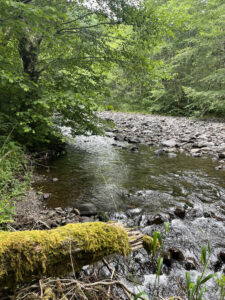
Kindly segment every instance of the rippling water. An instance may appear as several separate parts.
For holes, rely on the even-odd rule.
[[[110,212],[113,219],[120,219],[130,226],[138,226],[144,232],[151,235],[154,230],[163,230],[163,225],[157,225],[149,226],[148,218],[157,214],[168,214],[174,211],[175,207],[186,207],[186,216],[184,220],[173,216],[170,220],[170,231],[165,242],[167,249],[175,247],[181,250],[185,258],[183,262],[173,261],[171,267],[164,266],[161,278],[161,288],[165,295],[173,295],[179,292],[180,286],[184,286],[187,261],[192,261],[196,270],[191,270],[192,279],[196,278],[201,268],[199,263],[201,248],[209,239],[213,252],[211,260],[210,271],[217,271],[219,275],[225,266],[218,259],[218,252],[224,251],[225,221],[225,171],[215,171],[216,164],[209,158],[195,158],[182,154],[172,157],[166,155],[156,156],[153,148],[143,145],[137,149],[131,149],[134,145],[116,142],[112,138],[95,136],[84,137],[80,136],[68,146],[66,154],[51,163],[49,173],[46,168],[39,168],[40,173],[46,175],[47,180],[41,183],[43,192],[52,193],[46,203],[51,207],[64,207],[71,206],[78,207],[83,203],[92,203],[96,206],[98,211]],[[142,284],[135,286],[135,292],[142,290],[151,291],[155,277],[153,269],[148,257],[142,252],[133,253],[134,264],[127,263],[125,272],[139,277]],[[215,283],[209,282],[207,293],[205,299],[219,299],[216,293]],[[138,215],[126,214],[136,208],[140,208],[142,212]],[[54,177],[59,179],[55,182],[51,181]],[[124,260],[121,265],[126,266]]]
[[[54,183],[50,180],[42,183],[43,191],[53,193],[48,202],[49,206],[57,207],[76,206],[81,203],[91,202],[95,204],[99,210],[108,211],[118,211],[133,207],[141,207],[146,209],[146,211],[163,210],[168,207],[182,202],[197,201],[210,204],[222,201],[225,203],[225,172],[215,170],[216,164],[212,162],[210,158],[193,158],[184,154],[180,154],[171,158],[167,155],[159,156],[154,155],[154,149],[144,145],[140,146],[139,151],[131,151],[126,144],[121,144],[121,147],[112,146],[115,142],[112,138],[95,136],[89,137],[78,137],[75,142],[67,147],[67,154],[53,162],[49,173],[44,169],[39,171],[49,177],[56,177],[60,180]],[[132,197],[135,192],[137,197]]]

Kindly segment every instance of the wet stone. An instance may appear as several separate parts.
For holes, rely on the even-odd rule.
[[[163,260],[163,262],[167,267],[171,267],[172,263],[172,260],[170,252],[168,252],[164,251],[161,256],[162,256]]]
[[[137,138],[128,138],[128,142],[131,143],[137,144],[142,142],[141,141],[141,140]]]
[[[219,258],[224,264],[225,262],[225,252],[223,251],[222,250],[219,254]]]
[[[214,272],[217,272],[222,268],[223,262],[220,261],[222,260],[218,260],[218,262],[217,260],[213,266],[214,270]]]
[[[176,248],[171,248],[170,247],[169,252],[171,256],[174,260],[182,261],[184,260],[184,256],[181,250],[180,250]]]
[[[130,150],[134,152],[138,151],[138,148],[136,147],[132,147]]]
[[[162,224],[168,220],[168,218],[164,218],[166,217],[160,214],[158,215],[157,215],[153,218],[148,219],[147,224],[148,225],[158,225]]]
[[[86,203],[84,204],[80,204],[78,207],[81,216],[92,216],[97,214],[97,210],[95,205],[91,203]]]
[[[84,216],[80,218],[80,222],[82,223],[86,222],[90,222],[94,220],[90,217],[89,217]]]
[[[155,155],[160,156],[164,154],[165,153],[163,149],[157,149],[159,150],[155,150],[154,153]]]
[[[221,170],[222,168],[222,166],[220,165],[216,167],[215,166],[215,170]]]
[[[205,218],[210,218],[211,216],[212,215],[208,212],[204,212],[203,215]]]
[[[173,153],[168,153],[168,157],[173,158],[174,158],[178,156],[176,154],[172,152]]]
[[[225,157],[225,152],[221,152],[223,153],[219,153],[218,156],[220,159],[224,159]]]
[[[124,137],[121,135],[116,135],[114,138],[114,140],[119,141],[124,141]]]
[[[176,207],[174,211],[174,214],[178,217],[182,219],[186,218],[185,217],[185,215],[186,213],[184,208]]]
[[[196,265],[194,261],[195,260],[191,258],[187,258],[185,262],[185,269],[188,271],[192,270],[196,270]]]

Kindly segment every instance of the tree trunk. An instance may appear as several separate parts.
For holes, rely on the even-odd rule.
[[[42,38],[32,37],[28,37],[24,34],[19,40],[19,51],[21,59],[22,59],[24,72],[28,75],[31,80],[32,81],[36,83],[38,82],[39,74],[40,76],[38,69],[37,70],[38,59],[39,49],[41,42]]]
[[[0,288],[6,286],[10,287],[14,285],[18,282],[29,282],[34,276],[38,277],[45,276],[58,276],[73,271],[78,271],[85,265],[91,264],[100,260],[106,256],[118,253],[119,254],[126,255],[135,250],[145,247],[147,251],[151,251],[152,247],[152,238],[145,236],[138,231],[132,231],[123,227],[121,224],[115,223],[92,222],[92,223],[82,223],[71,224],[51,230],[36,231],[0,232]]]

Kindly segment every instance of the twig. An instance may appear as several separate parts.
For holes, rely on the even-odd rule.
[[[42,220],[38,220],[37,224],[38,223],[39,223],[43,225],[48,229],[51,229],[50,226],[43,221]]]
[[[39,282],[41,294],[40,293],[41,300],[43,296],[43,288],[42,281],[40,278]]]

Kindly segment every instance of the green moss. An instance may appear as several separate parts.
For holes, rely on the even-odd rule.
[[[56,300],[56,297],[51,288],[46,288],[48,289],[45,289],[42,300]]]
[[[11,232],[0,232],[0,284],[5,281],[5,285],[9,285],[9,281],[17,282],[20,281],[25,281],[33,275],[59,275],[71,271],[71,259],[73,259],[74,270],[78,270],[83,266],[97,261],[103,257],[109,255],[116,253],[126,255],[130,252],[130,248],[126,231],[120,227],[100,222],[76,224],[69,224],[63,227],[59,227],[53,230],[37,231]]]
[[[146,234],[143,238],[143,246],[145,250],[146,250],[149,255],[152,253],[153,249],[153,238],[147,235]]]

